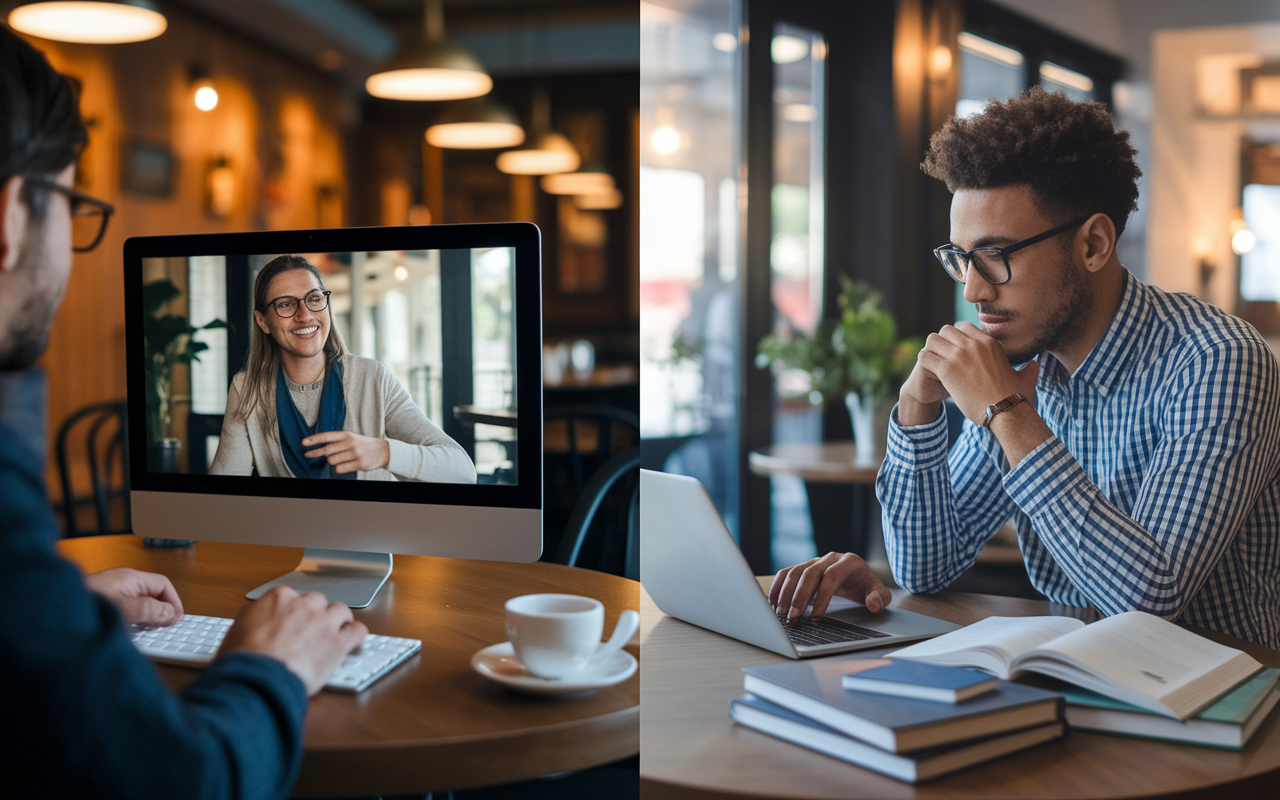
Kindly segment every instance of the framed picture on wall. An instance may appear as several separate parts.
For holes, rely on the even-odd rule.
[[[167,145],[137,138],[125,140],[122,146],[121,167],[121,188],[129,192],[156,197],[170,197],[173,192],[175,168],[175,158],[171,150]]]

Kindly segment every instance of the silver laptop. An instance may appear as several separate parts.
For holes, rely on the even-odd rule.
[[[794,659],[899,644],[928,638],[958,629],[958,625],[892,607],[874,615],[860,604],[830,612],[822,620],[784,623],[775,613],[737,545],[700,482],[691,477],[640,470],[640,555],[642,584],[660,610],[673,617]]]

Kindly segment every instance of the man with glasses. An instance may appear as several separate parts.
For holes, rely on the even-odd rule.
[[[2,758],[7,794],[16,797],[285,797],[297,776],[307,697],[318,691],[344,656],[361,642],[367,631],[341,603],[327,605],[320,594],[275,590],[246,608],[226,636],[217,661],[179,694],[172,693],[128,639],[125,624],[168,625],[182,618],[182,601],[164,576],[115,568],[85,576],[55,553],[57,531],[43,482],[45,421],[43,374],[31,368],[41,355],[70,274],[73,251],[90,250],[101,241],[112,207],[72,188],[74,162],[88,139],[71,82],[52,70],[41,54],[0,26],[0,677],[7,689],[4,718],[12,736]]]
[[[969,118],[954,118],[935,134],[922,169],[952,190],[951,241],[934,252],[977,310],[981,327],[963,321],[930,335],[893,411],[887,455],[876,484],[894,578],[912,593],[941,591],[973,564],[984,544],[1011,518],[1033,586],[1052,601],[1113,614],[1134,609],[1221,631],[1272,647],[1280,646],[1280,383],[1277,364],[1265,342],[1250,325],[1189,295],[1169,293],[1142,282],[1120,263],[1115,247],[1138,195],[1133,150],[1101,103],[1080,103],[1035,89]],[[771,599],[787,613],[797,613],[812,599],[819,615],[835,593],[882,608],[889,595],[857,556],[831,554],[780,572]],[[967,420],[950,452],[943,401],[950,397]]]

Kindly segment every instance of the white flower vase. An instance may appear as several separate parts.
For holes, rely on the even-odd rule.
[[[858,467],[875,468],[879,466],[885,454],[889,416],[892,406],[883,402],[877,403],[872,396],[861,397],[857,392],[851,392],[846,395],[845,401],[851,418],[856,449],[854,465]]]

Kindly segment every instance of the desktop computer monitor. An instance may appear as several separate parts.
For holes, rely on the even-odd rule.
[[[248,593],[252,599],[280,582],[358,607],[367,606],[391,572],[393,553],[526,562],[537,560],[542,548],[541,276],[539,231],[529,222],[145,237],[128,239],[124,249],[131,517],[136,535],[163,540],[201,540],[305,547],[298,569]]]

